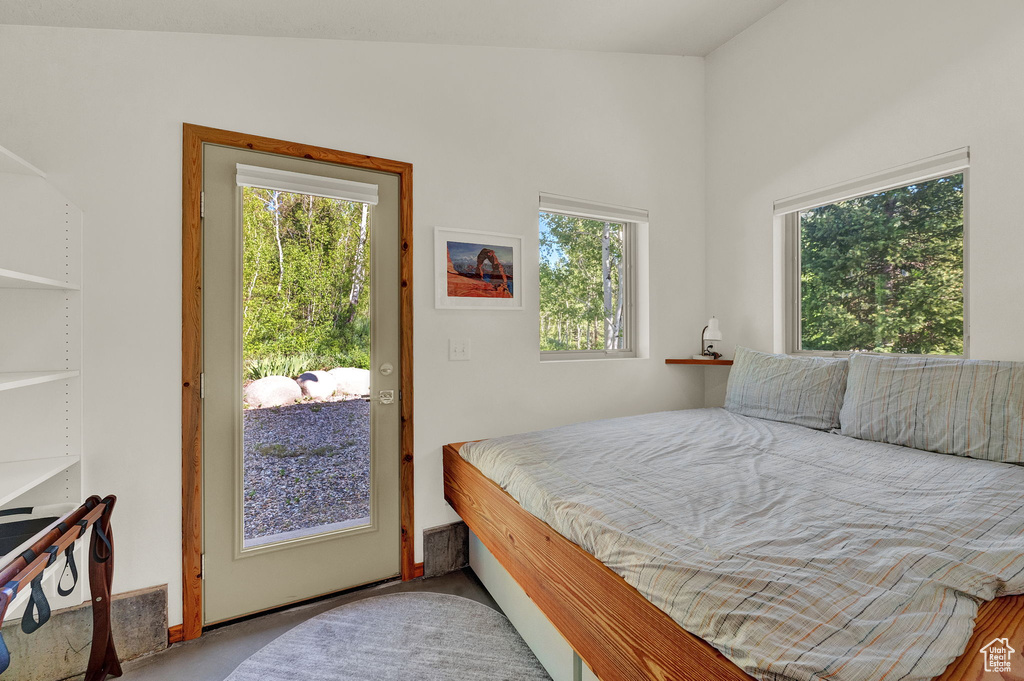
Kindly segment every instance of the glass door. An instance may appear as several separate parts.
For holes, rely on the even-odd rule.
[[[207,144],[204,148],[204,479],[204,623],[210,624],[399,574],[399,424],[398,393],[399,263],[398,177],[390,174]]]

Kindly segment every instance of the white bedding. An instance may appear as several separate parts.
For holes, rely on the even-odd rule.
[[[1024,591],[1024,467],[912,450],[729,413],[721,409],[699,409],[599,421],[466,444],[460,453],[537,517],[598,558],[689,631],[705,639],[748,673],[759,679],[834,679],[843,681],[932,679],[965,650],[981,600]]]

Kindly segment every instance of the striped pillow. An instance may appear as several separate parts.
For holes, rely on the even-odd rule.
[[[925,357],[901,357],[854,354],[851,358],[848,388],[840,416],[842,434],[862,439],[890,443],[924,450],[995,461],[1024,463],[1024,363]]]
[[[815,357],[800,357],[763,353],[739,347],[728,379],[725,408],[734,413],[770,420],[786,422],[811,428],[824,430],[839,427],[839,414],[846,385],[847,359]]]

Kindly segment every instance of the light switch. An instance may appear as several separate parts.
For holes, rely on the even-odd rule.
[[[466,338],[449,338],[449,361],[465,361],[470,360],[471,354],[470,339]]]

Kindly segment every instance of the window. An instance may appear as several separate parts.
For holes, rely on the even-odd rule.
[[[967,336],[964,283],[966,149],[939,157],[941,162],[915,164],[904,177],[884,176],[864,179],[832,190],[780,202],[783,206],[805,204],[782,212],[790,254],[788,271],[789,303],[788,343],[790,352],[840,353],[861,351],[910,354],[966,355]]]
[[[542,194],[539,213],[540,347],[541,359],[588,359],[636,356],[635,272],[637,224],[647,220],[647,212]]]

